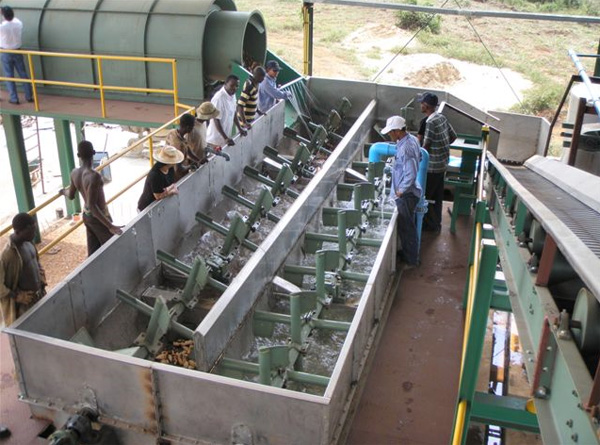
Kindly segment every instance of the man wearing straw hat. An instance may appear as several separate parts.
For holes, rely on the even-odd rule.
[[[78,146],[77,154],[81,161],[81,167],[74,169],[71,174],[71,185],[66,189],[61,189],[60,193],[70,200],[74,199],[75,194],[78,190],[84,200],[83,221],[86,228],[88,255],[89,257],[114,235],[120,235],[122,232],[120,227],[113,224],[108,209],[104,193],[102,176],[93,167],[93,157],[95,153],[92,143],[88,141],[81,141]]]
[[[206,162],[207,160],[205,149],[207,145],[207,129],[209,122],[213,119],[219,118],[220,114],[219,110],[215,107],[213,103],[208,101],[201,104],[196,110],[196,122],[191,139],[194,142],[193,146],[199,151],[195,152],[197,157],[203,161],[202,163]]]
[[[139,199],[138,204],[138,210],[142,211],[155,201],[160,200],[179,193],[175,183],[175,179],[174,166],[182,162],[184,158],[183,153],[173,146],[166,146],[154,152],[154,158],[156,162],[146,178],[142,194]]]

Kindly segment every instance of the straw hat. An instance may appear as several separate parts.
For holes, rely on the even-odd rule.
[[[184,157],[183,153],[176,148],[172,146],[165,146],[159,150],[155,151],[153,156],[155,160],[164,164],[172,165],[177,164],[183,161]]]
[[[196,110],[196,118],[203,120],[209,120],[214,118],[218,118],[221,112],[210,102],[203,102]]]

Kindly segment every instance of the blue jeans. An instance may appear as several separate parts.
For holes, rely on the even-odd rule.
[[[20,77],[27,79],[29,78],[25,67],[23,56],[20,54],[2,53],[1,56],[2,67],[4,72],[4,77],[14,77],[15,68]],[[10,97],[10,102],[18,102],[18,97],[15,83],[11,81],[7,81],[6,84]],[[24,83],[25,97],[27,101],[33,100],[32,88],[30,83]]]
[[[402,246],[402,260],[411,265],[417,265],[418,261],[418,243],[415,216],[415,212],[419,199],[418,197],[411,193],[409,193],[395,199],[398,212],[398,233]]]

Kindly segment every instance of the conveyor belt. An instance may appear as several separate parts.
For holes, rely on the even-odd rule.
[[[596,211],[581,202],[550,181],[529,169],[521,167],[510,167],[505,167],[513,176],[519,182],[562,221],[596,256],[600,259],[600,214]]]

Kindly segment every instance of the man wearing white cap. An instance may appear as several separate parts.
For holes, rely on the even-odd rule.
[[[155,201],[160,200],[179,193],[175,183],[174,167],[183,161],[184,157],[183,153],[173,146],[165,146],[159,150],[155,151],[153,156],[156,162],[148,174],[146,178],[143,191],[138,202],[138,210],[142,211]]]
[[[395,200],[398,211],[398,232],[401,243],[400,259],[409,267],[418,265],[418,242],[415,218],[415,210],[422,193],[422,189],[417,179],[418,169],[421,155],[418,139],[406,131],[405,119],[399,116],[393,116],[387,119],[386,126],[381,130],[382,134],[387,135],[396,143],[396,151],[393,175],[393,185],[396,196]]]

